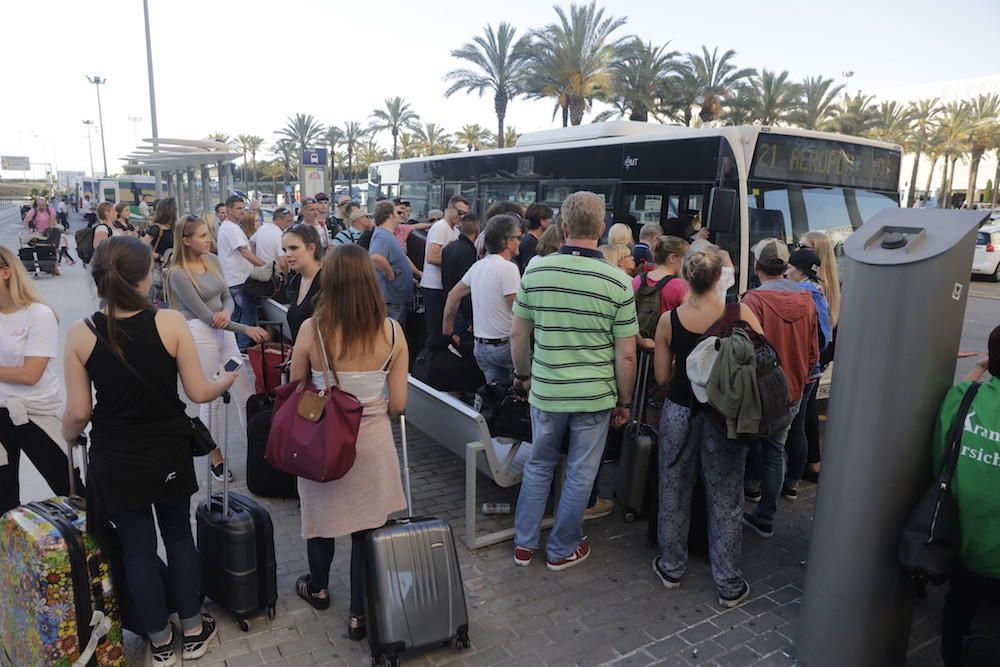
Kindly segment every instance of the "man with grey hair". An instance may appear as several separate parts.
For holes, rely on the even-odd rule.
[[[597,194],[583,191],[570,194],[560,208],[560,220],[566,244],[556,253],[535,260],[524,275],[514,303],[511,342],[516,384],[529,388],[533,437],[530,459],[526,463],[516,509],[514,563],[529,566],[538,547],[541,524],[564,437],[568,435],[569,445],[565,485],[559,498],[555,524],[547,542],[547,567],[556,571],[575,566],[590,556],[591,546],[582,540],[582,520],[600,465],[609,425],[621,426],[629,420],[636,369],[635,335],[638,331],[634,295],[627,275],[604,261],[597,247],[604,230],[604,202]]]
[[[455,317],[462,299],[471,294],[473,318],[474,356],[487,382],[510,382],[514,368],[511,354],[510,341],[513,302],[520,284],[520,275],[517,264],[512,261],[517,255],[520,243],[520,220],[514,216],[505,214],[495,216],[488,221],[484,234],[487,256],[474,263],[448,294],[443,317],[443,333],[449,336],[454,329]]]

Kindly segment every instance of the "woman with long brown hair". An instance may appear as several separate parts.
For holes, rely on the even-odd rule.
[[[116,216],[112,223],[115,228],[119,230],[125,235],[138,237],[138,233],[135,227],[130,221],[131,211],[129,205],[123,202],[119,202],[114,208]]]
[[[335,382],[342,390],[355,396],[365,407],[357,442],[357,457],[351,469],[342,479],[321,483],[299,478],[298,487],[301,503],[302,533],[307,542],[309,573],[296,580],[296,593],[316,609],[326,609],[331,604],[327,581],[334,554],[334,538],[350,535],[352,544],[350,580],[351,598],[348,631],[350,639],[359,640],[365,636],[362,554],[364,536],[369,530],[382,526],[389,515],[406,507],[389,416],[401,412],[406,406],[408,354],[406,340],[399,325],[386,316],[386,308],[378,288],[369,254],[358,245],[344,244],[327,253],[320,275],[321,286],[314,315],[302,324],[292,356],[291,381],[309,380],[316,388]],[[334,377],[325,376],[323,369],[328,362]]]
[[[175,610],[180,618],[183,659],[195,660],[203,655],[216,632],[215,620],[201,611],[199,563],[190,525],[190,497],[198,490],[190,444],[190,426],[177,391],[178,375],[189,399],[202,404],[214,400],[232,385],[238,374],[218,369],[218,380],[206,379],[188,324],[179,312],[154,309],[146,297],[152,281],[152,255],[149,246],[129,236],[113,236],[97,247],[90,268],[104,306],[87,321],[77,321],[68,332],[63,364],[67,396],[61,435],[72,443],[91,421],[87,505],[88,529],[101,537],[113,525],[121,544],[124,570],[140,620],[149,637],[155,666],[168,667],[177,661],[174,638],[177,631],[167,618]],[[168,605],[163,579],[155,574],[158,569],[156,525],[160,532],[168,560],[167,577],[172,603]]]

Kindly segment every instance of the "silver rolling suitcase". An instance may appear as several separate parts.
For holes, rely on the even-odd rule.
[[[398,665],[401,654],[412,649],[455,643],[459,649],[469,648],[468,616],[462,579],[452,529],[446,520],[412,517],[412,500],[407,448],[405,416],[400,416],[405,484],[409,517],[391,521],[367,535],[365,552],[366,614],[367,632],[373,664],[379,664],[385,659],[390,666]]]

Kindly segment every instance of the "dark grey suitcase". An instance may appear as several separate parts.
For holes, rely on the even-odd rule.
[[[657,435],[654,429],[643,422],[643,414],[650,357],[648,351],[642,350],[639,354],[639,359],[635,389],[633,396],[635,402],[631,420],[625,427],[622,437],[619,464],[619,476],[616,494],[616,499],[623,508],[625,521],[630,523],[637,518],[647,516],[651,509],[650,495],[648,492],[650,475],[658,474],[652,464],[654,460],[654,449],[657,445]]]
[[[386,660],[390,666],[398,665],[401,654],[412,649],[455,643],[460,650],[469,647],[468,618],[462,577],[452,530],[447,521],[441,519],[413,517],[406,436],[405,417],[400,416],[403,462],[409,516],[405,519],[389,521],[385,526],[371,531],[367,537],[365,550],[366,612],[367,631],[373,665]]]

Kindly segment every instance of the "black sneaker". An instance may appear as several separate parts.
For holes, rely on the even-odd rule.
[[[330,606],[330,598],[328,590],[325,588],[315,592],[310,588],[311,576],[307,574],[299,577],[296,581],[296,592],[299,597],[306,601],[314,608],[318,610],[327,610]]]
[[[208,649],[208,643],[217,635],[217,625],[215,619],[211,616],[207,614],[202,614],[202,632],[195,636],[184,636],[182,658],[185,660],[196,660],[204,656]]]
[[[211,469],[213,478],[216,482],[221,483],[224,481],[223,475],[224,473],[228,475],[228,480],[231,484],[234,480],[234,476],[231,470],[225,467],[225,463],[224,462],[212,466]]]
[[[798,489],[791,487],[787,485],[783,485],[781,495],[789,501],[793,501],[797,500],[798,494]]]
[[[762,494],[759,488],[758,489],[754,489],[747,487],[745,487],[744,495],[746,500],[753,503],[759,503],[762,498]]]
[[[742,523],[749,527],[761,537],[764,538],[769,538],[773,537],[773,524],[765,522],[757,517],[753,513],[744,512],[742,518]]]
[[[664,587],[668,589],[675,589],[680,587],[681,583],[680,578],[671,577],[664,572],[661,566],[661,556],[656,556],[652,562],[652,567],[654,572]]]
[[[720,606],[727,609],[733,608],[741,604],[748,599],[750,592],[750,586],[744,579],[740,591],[735,596],[729,597],[720,595],[718,601]]]
[[[158,647],[150,643],[153,667],[171,667],[177,663],[177,656],[174,648],[175,640],[175,634],[172,627],[170,641],[165,645]]]

